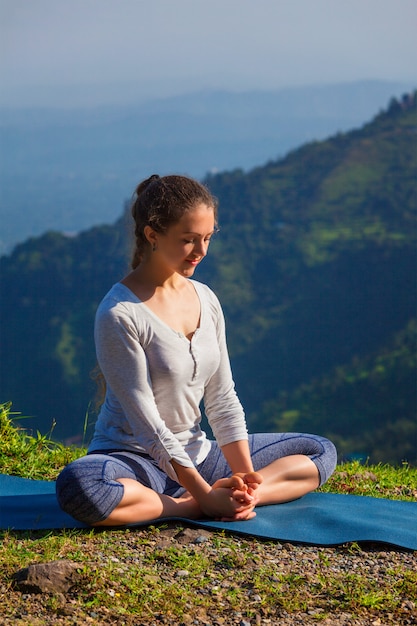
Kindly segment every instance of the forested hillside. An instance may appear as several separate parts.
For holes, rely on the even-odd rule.
[[[220,231],[196,277],[214,287],[223,304],[228,324],[228,337],[237,388],[246,409],[251,430],[309,430],[331,436],[338,445],[341,457],[360,455],[373,461],[416,462],[416,165],[416,94],[391,102],[387,110],[360,129],[301,147],[282,159],[245,173],[238,170],[211,176],[206,181],[220,201]],[[95,364],[92,330],[95,307],[108,288],[127,271],[129,257],[127,212],[114,226],[100,226],[71,238],[53,232],[18,245],[11,255],[0,259],[1,294],[1,401],[13,400],[14,409],[35,417],[23,425],[47,431],[56,420],[54,437],[67,438],[83,432],[85,415],[95,390],[88,373]]]

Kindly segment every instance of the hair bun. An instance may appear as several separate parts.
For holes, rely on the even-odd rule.
[[[136,195],[138,196],[146,190],[151,184],[157,180],[160,180],[160,176],[157,174],[153,174],[148,178],[141,182],[137,187],[135,191],[136,191]]]

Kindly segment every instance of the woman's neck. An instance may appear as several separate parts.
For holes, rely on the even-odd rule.
[[[188,280],[176,272],[167,273],[162,271],[144,260],[141,264],[120,281],[120,282],[126,286],[143,300],[148,299],[153,296],[158,292],[173,292],[177,293],[188,287]]]

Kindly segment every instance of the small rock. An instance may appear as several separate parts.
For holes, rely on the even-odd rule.
[[[153,585],[158,583],[160,581],[160,577],[156,575],[149,574],[145,574],[143,577],[143,582],[144,582],[149,585]]]
[[[209,533],[205,533],[205,532],[199,529],[185,528],[175,535],[175,541],[180,544],[185,545],[183,544],[197,543],[197,538],[201,544],[201,537],[205,536],[209,537]]]
[[[367,479],[373,482],[377,482],[378,480],[378,478],[374,473],[369,471],[365,471],[362,476],[363,476],[364,479]]]
[[[415,607],[415,603],[414,602],[410,600],[407,600],[403,602],[402,606],[404,609],[412,611]]]
[[[172,541],[171,538],[167,537],[161,537],[163,538],[159,539],[158,540],[155,547],[160,550],[164,549],[171,546],[172,545]]]
[[[13,579],[19,590],[28,593],[65,593],[81,579],[81,575],[77,572],[81,565],[68,560],[62,560],[45,563],[40,563],[32,564],[27,567],[20,570],[13,575]]]
[[[176,577],[179,577],[184,578],[189,576],[189,571],[187,570],[180,570],[176,572]]]

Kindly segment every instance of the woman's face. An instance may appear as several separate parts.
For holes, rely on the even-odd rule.
[[[155,233],[158,258],[161,262],[165,263],[169,268],[186,277],[192,276],[197,266],[206,255],[208,250],[210,240],[215,230],[215,220],[213,208],[201,202],[193,209],[184,214],[178,222],[170,227],[165,234]]]

